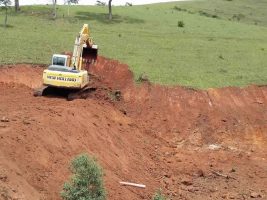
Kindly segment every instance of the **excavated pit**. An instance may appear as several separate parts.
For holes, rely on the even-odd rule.
[[[93,86],[96,90],[87,94],[85,98],[68,101],[61,96],[39,97],[32,97],[33,88],[40,87],[43,67],[24,64],[1,66],[0,71],[0,190],[0,199],[23,199],[27,200],[46,199],[59,199],[59,193],[64,182],[69,176],[68,163],[77,153],[88,152],[97,157],[105,172],[105,183],[108,193],[108,198],[116,200],[135,199],[150,199],[156,190],[160,188],[173,199],[248,199],[255,196],[260,199],[267,199],[267,130],[267,86],[249,86],[244,88],[230,87],[218,89],[196,90],[177,86],[173,87],[162,86],[145,82],[139,85],[134,84],[133,75],[126,65],[113,60],[100,57],[96,65],[88,69],[96,78]],[[145,184],[146,189],[121,186],[118,181],[128,181]],[[118,90],[120,95],[119,99],[115,98]]]

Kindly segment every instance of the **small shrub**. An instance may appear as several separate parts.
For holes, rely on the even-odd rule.
[[[245,15],[241,14],[234,14],[232,18],[233,19],[239,21],[240,21],[240,20],[245,18]]]
[[[222,73],[226,73],[229,72],[225,69],[219,69],[219,72]]]
[[[106,200],[106,193],[103,184],[103,175],[101,167],[98,165],[97,161],[86,154],[82,154],[73,159],[71,163],[70,169],[73,175],[69,182],[66,182],[61,193],[61,196],[63,200]]]
[[[183,21],[178,21],[178,22],[177,26],[180,27],[184,27],[185,25]]]
[[[141,74],[140,74],[136,81],[139,83],[145,82],[149,82],[149,79],[147,75],[143,73]]]
[[[116,91],[112,91],[108,93],[110,100],[115,101],[120,101],[122,97],[121,92],[120,90],[114,90]]]
[[[202,16],[204,16],[212,18],[219,18],[218,15],[214,14],[211,14],[204,11],[199,11],[198,13]],[[216,10],[215,11],[216,13]]]
[[[161,190],[160,189],[154,194],[156,195],[154,195],[152,200],[167,200],[167,198],[163,195]]]
[[[177,6],[173,6],[175,7],[173,9],[177,11],[181,11],[186,12],[187,10],[188,9],[181,8]]]
[[[241,75],[239,75],[234,78],[238,79],[243,79],[243,76]]]
[[[199,14],[203,16],[210,17],[210,14],[206,12],[201,10],[200,12],[199,10]]]
[[[224,57],[221,55],[218,56],[218,57],[223,60],[224,60]]]

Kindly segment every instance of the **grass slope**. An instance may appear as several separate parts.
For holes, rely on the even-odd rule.
[[[267,9],[267,4],[265,0],[254,1],[250,0],[235,0],[231,1],[217,0],[208,0],[199,2],[180,2],[128,7],[113,7],[114,19],[111,24],[106,17],[107,8],[92,6],[72,6],[69,11],[71,16],[67,17],[67,6],[58,6],[58,20],[51,20],[51,6],[22,7],[22,13],[16,14],[11,11],[9,19],[10,28],[5,29],[0,26],[0,63],[20,63],[25,62],[50,64],[51,54],[66,51],[72,51],[75,36],[80,29],[83,23],[88,23],[95,41],[99,45],[100,54],[129,64],[137,77],[144,72],[154,82],[172,85],[177,84],[200,88],[231,86],[243,86],[249,84],[267,84],[267,13],[262,11]],[[178,21],[184,21],[185,27],[177,27]],[[4,19],[4,12],[1,10],[0,20]]]

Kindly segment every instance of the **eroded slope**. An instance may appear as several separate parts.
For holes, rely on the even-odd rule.
[[[127,66],[118,62],[100,57],[98,64],[90,69],[90,73],[94,74],[97,79],[98,87],[122,91],[122,97],[121,101],[115,101],[109,93],[103,99],[103,89],[100,94],[88,95],[88,98],[71,101],[58,97],[40,97],[36,98],[32,96],[32,88],[37,87],[41,82],[42,68],[37,66],[33,67],[29,65],[3,66],[0,70],[0,117],[6,119],[0,122],[0,175],[1,197],[9,199],[59,199],[59,192],[68,176],[68,162],[76,155],[83,152],[88,152],[97,157],[105,171],[105,182],[108,192],[109,199],[150,199],[157,188],[161,188],[173,199],[195,199],[248,198],[252,195],[266,198],[267,172],[266,150],[267,132],[267,87],[252,86],[245,88],[233,88],[211,89],[204,91],[180,87],[166,87],[145,82],[139,85],[134,85],[133,76]],[[146,184],[147,188],[143,190],[118,185],[121,180],[130,181]]]

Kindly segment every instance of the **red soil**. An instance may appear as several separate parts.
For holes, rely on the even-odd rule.
[[[0,199],[21,199],[26,200],[49,199],[60,199],[59,194],[63,184],[69,177],[68,165],[70,160],[79,153],[86,152],[97,157],[105,172],[105,183],[108,193],[108,198],[113,200],[151,199],[155,191],[159,188],[172,199],[249,199],[252,195],[262,199],[267,199],[267,87],[251,86],[244,88],[229,88],[202,90],[196,90],[180,87],[166,87],[145,82],[139,85],[134,84],[133,76],[126,65],[100,57],[96,66],[91,68],[90,72],[99,78],[97,85],[122,92],[122,100],[113,102],[111,98],[97,98],[102,95],[103,91],[96,90],[96,94],[88,98],[69,101],[63,98],[49,97],[32,97],[32,89],[41,84],[42,67],[28,65],[4,66],[0,68],[0,140]],[[146,189],[121,186],[118,181],[127,181],[145,184]]]

